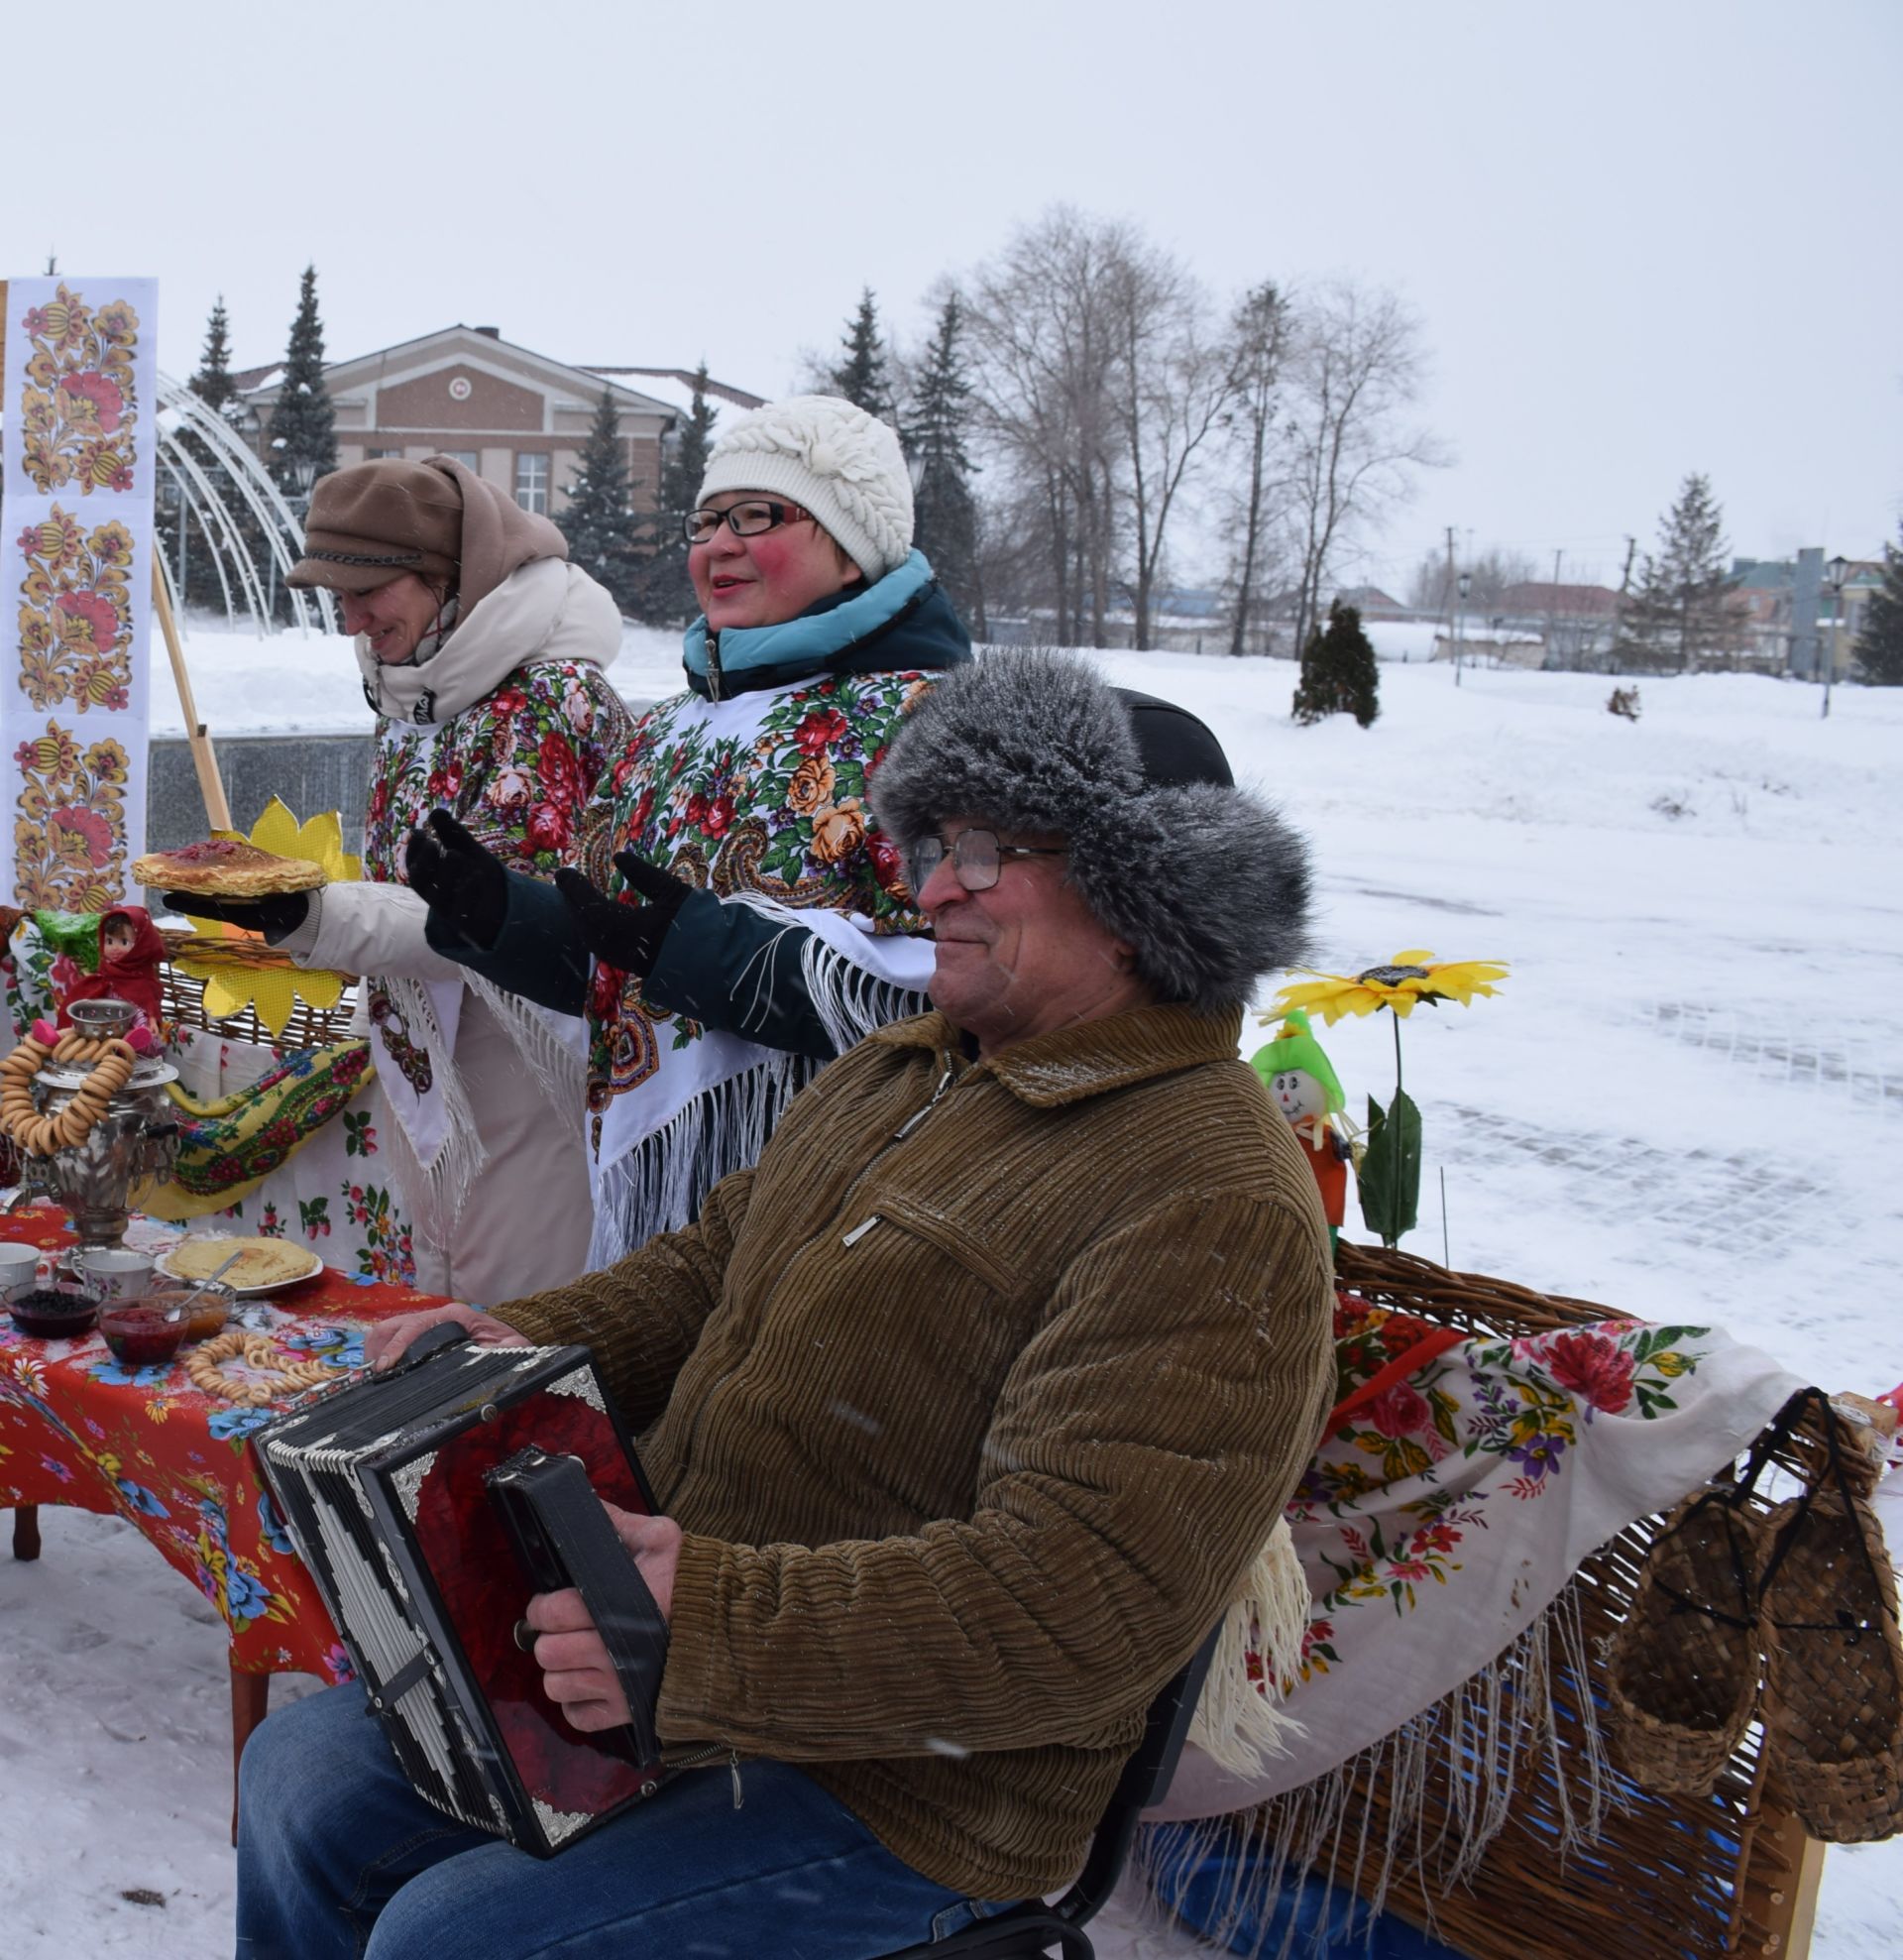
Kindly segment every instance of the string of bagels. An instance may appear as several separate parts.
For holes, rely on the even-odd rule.
[[[139,1057],[128,1041],[117,1037],[87,1037],[67,1027],[51,1046],[30,1032],[0,1064],[0,1129],[21,1149],[34,1157],[47,1158],[59,1149],[76,1147],[85,1140],[115,1095],[128,1084]],[[71,1100],[56,1114],[41,1113],[32,1095],[32,1081],[49,1062],[67,1069],[88,1068],[86,1079]]]

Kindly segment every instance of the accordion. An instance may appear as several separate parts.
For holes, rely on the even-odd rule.
[[[258,1460],[290,1536],[332,1617],[404,1772],[423,1798],[452,1817],[545,1858],[656,1788],[663,1780],[652,1715],[666,1654],[666,1625],[598,1499],[644,1514],[653,1504],[632,1449],[586,1347],[476,1347],[455,1328],[429,1329],[391,1373],[361,1378],[280,1417],[255,1437]],[[627,1727],[589,1735],[572,1729],[542,1688],[540,1670],[514,1637],[530,1594],[578,1585],[615,1662],[633,1714]]]

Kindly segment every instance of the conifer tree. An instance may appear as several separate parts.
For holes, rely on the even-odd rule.
[[[878,324],[874,294],[869,287],[863,288],[860,303],[842,338],[843,360],[832,373],[831,381],[834,392],[875,416],[891,422],[893,413],[884,347]]]
[[[298,495],[297,470],[306,463],[318,477],[337,469],[338,458],[333,408],[324,380],[324,339],[317,303],[315,268],[308,265],[301,278],[299,304],[291,326],[280,392],[267,428],[267,467],[287,497]]]
[[[1360,727],[1368,728],[1378,716],[1379,671],[1374,648],[1362,627],[1359,611],[1336,600],[1331,606],[1326,630],[1312,633],[1303,653],[1300,675],[1292,706],[1293,719],[1302,724],[1312,724],[1338,712],[1352,714]]]
[[[648,624],[669,624],[691,615],[696,605],[687,573],[682,520],[693,509],[713,444],[715,413],[708,401],[708,370],[704,359],[694,374],[689,414],[677,427],[672,443],[664,448],[653,516],[645,527],[645,547],[634,570],[628,601],[634,617]]]
[[[972,468],[965,442],[971,391],[960,342],[962,319],[958,297],[954,291],[947,297],[926,356],[907,432],[907,447],[918,474],[915,492],[915,544],[928,558],[955,609],[981,638],[985,631],[977,545],[977,509],[969,480]]]
[[[600,582],[625,614],[634,611],[639,582],[625,452],[612,389],[605,386],[574,478],[566,488],[569,502],[555,519],[569,543],[571,560]]]
[[[221,293],[210,312],[200,364],[187,385],[213,412],[228,418],[238,394],[237,385],[231,373],[228,317]]]
[[[1884,569],[1881,583],[1868,599],[1854,648],[1855,676],[1866,684],[1889,686],[1903,685],[1903,548],[1886,543],[1884,549]]]
[[[219,575],[217,557],[231,548],[222,528],[208,536],[203,516],[195,516],[184,483],[175,477],[163,486],[156,513],[158,543],[177,597],[182,604],[212,607],[224,604],[226,585]],[[212,411],[231,423],[237,419],[238,387],[231,373],[228,315],[221,294],[210,311],[200,363],[186,385]],[[224,469],[204,438],[188,425],[179,430],[177,441],[203,472],[218,482]],[[248,549],[257,540],[256,520],[239,498],[225,500]]]
[[[1705,476],[1693,472],[1684,480],[1678,500],[1660,521],[1658,550],[1645,558],[1636,590],[1623,608],[1615,655],[1618,665],[1667,671],[1693,671],[1702,661],[1737,650],[1748,637],[1743,613],[1731,589],[1722,511]]]

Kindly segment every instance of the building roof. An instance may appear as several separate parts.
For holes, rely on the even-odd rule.
[[[629,376],[643,392],[676,405],[684,414],[690,410],[696,380],[696,371],[678,368],[631,367],[583,363],[587,372],[609,378]],[[747,410],[763,405],[768,399],[709,377],[706,384],[706,394],[717,412],[722,403]]]
[[[325,365],[325,378],[333,394],[344,395],[352,388],[394,379],[399,373],[462,360],[480,363],[490,348],[511,357],[504,370],[521,380],[523,369],[540,374],[545,384],[572,397],[576,403],[593,404],[607,385],[622,409],[662,416],[670,424],[686,411],[677,388],[650,391],[599,371],[562,362],[504,339],[497,328],[460,323],[388,347]],[[283,362],[235,374],[241,393],[257,406],[282,383]],[[672,370],[655,370],[656,377],[673,374]],[[637,370],[622,370],[631,378]]]
[[[1577,584],[1528,581],[1507,586],[1485,611],[1502,615],[1549,615],[1572,618],[1612,618],[1617,610],[1620,595],[1613,589],[1595,584]]]

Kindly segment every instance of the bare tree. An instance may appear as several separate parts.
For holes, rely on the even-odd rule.
[[[1539,567],[1530,556],[1502,547],[1491,546],[1460,561],[1455,569],[1469,575],[1469,605],[1474,612],[1485,613],[1495,610],[1499,600],[1511,587],[1539,582]],[[1417,563],[1406,590],[1406,605],[1422,612],[1450,613],[1454,602],[1452,577],[1446,552],[1430,548]]]
[[[1274,283],[1265,282],[1246,292],[1231,316],[1227,354],[1234,403],[1230,425],[1240,456],[1241,486],[1236,500],[1241,535],[1231,574],[1232,600],[1230,654],[1243,654],[1267,562],[1269,529],[1275,513],[1271,439],[1276,423],[1289,331],[1288,307]]]
[[[1111,300],[1115,271],[1132,256],[1134,236],[1127,227],[1093,221],[1066,206],[1057,206],[1017,233],[1000,255],[973,273],[963,293],[980,433],[998,454],[1017,492],[1032,492],[1044,538],[1059,641],[1078,638],[1085,616],[1094,641],[1102,644],[1113,579],[1116,481],[1121,429],[1110,385],[1117,345]]]
[[[1110,274],[1108,299],[1117,350],[1111,378],[1122,435],[1124,468],[1114,490],[1126,519],[1122,530],[1133,556],[1124,582],[1133,607],[1133,646],[1152,647],[1154,621],[1170,519],[1206,443],[1227,421],[1238,386],[1229,350],[1207,334],[1208,301],[1202,289],[1178,261],[1139,240],[1127,240]]]
[[[1298,653],[1320,621],[1324,588],[1360,533],[1412,494],[1414,471],[1448,460],[1435,437],[1406,418],[1423,381],[1419,322],[1394,293],[1336,282],[1299,303],[1288,371],[1285,432],[1289,463],[1291,524],[1299,570],[1294,642]]]

